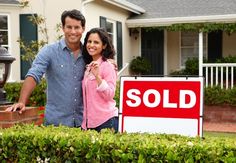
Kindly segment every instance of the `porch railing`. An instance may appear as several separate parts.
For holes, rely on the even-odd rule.
[[[236,70],[236,63],[203,63],[202,65],[203,71],[203,75],[205,78],[205,87],[212,86],[210,87],[219,85],[222,89],[224,88],[226,89],[233,88],[235,84]]]
[[[128,66],[129,68],[129,63],[126,63],[118,73],[118,78],[119,80],[121,76],[124,75],[129,75]]]

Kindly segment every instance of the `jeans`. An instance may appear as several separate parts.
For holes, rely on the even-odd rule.
[[[97,130],[95,131],[99,132],[103,129],[108,128],[113,129],[115,132],[116,134],[118,131],[118,117],[113,117],[111,118],[99,126],[95,128],[90,128],[88,129]]]

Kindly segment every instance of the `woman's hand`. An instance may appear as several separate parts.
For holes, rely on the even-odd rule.
[[[89,65],[91,73],[96,77],[99,75],[99,65],[97,61],[92,61]]]

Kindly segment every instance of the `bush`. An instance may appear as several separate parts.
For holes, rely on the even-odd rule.
[[[110,130],[106,129],[99,133],[92,130],[84,131],[79,128],[70,128],[61,126],[57,127],[50,126],[46,127],[43,126],[23,125],[5,129],[0,129],[1,136],[0,139],[0,161],[3,162],[59,162],[236,162],[236,140],[233,138],[220,138],[207,136],[203,139],[196,137],[188,137],[177,135],[156,134],[140,133],[119,133],[115,134]]]
[[[221,89],[220,86],[215,86],[213,87],[209,87],[205,88],[204,93],[204,103],[207,105],[227,105],[236,106],[236,90],[235,86],[233,89]]]
[[[35,88],[31,95],[27,104],[25,105],[30,106],[45,106],[46,102],[46,92],[45,94],[46,88],[46,82],[44,78]],[[6,91],[7,97],[8,100],[15,103],[16,102],[19,100],[20,91],[23,83],[19,82],[15,82],[13,83],[6,83],[4,86],[4,90]]]
[[[199,62],[198,64],[198,58],[194,58],[192,59],[188,59],[185,63],[185,68],[183,69],[171,72],[170,75],[178,76],[191,75],[198,75],[199,70],[198,66]]]
[[[116,83],[116,90],[114,99],[116,102],[116,107],[120,108],[119,107],[120,90],[120,83],[118,80]]]
[[[151,65],[149,61],[143,57],[137,56],[139,57],[134,58],[131,62],[129,68],[131,74],[136,75],[144,75],[148,74],[151,70]]]
[[[185,63],[185,68],[183,69],[174,71],[169,74],[171,75],[175,75],[179,76],[186,75],[198,75],[199,69],[199,62],[198,58],[192,58],[188,59]],[[229,55],[229,56],[221,58],[222,59],[218,59],[217,58],[216,63],[236,63],[236,56],[233,56]],[[211,62],[205,59],[202,61],[205,63],[211,63]]]

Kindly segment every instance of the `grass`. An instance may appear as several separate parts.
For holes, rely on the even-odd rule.
[[[204,138],[205,136],[214,137],[227,137],[236,139],[236,131],[235,133],[231,133],[219,132],[208,132],[204,131],[203,134]]]

